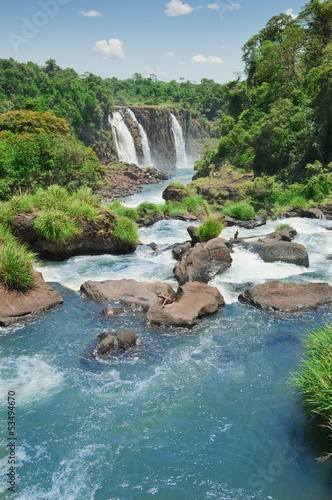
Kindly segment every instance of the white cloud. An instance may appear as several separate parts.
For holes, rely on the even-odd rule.
[[[222,62],[223,62],[221,58],[217,56],[209,56],[208,59],[209,64],[222,64]]]
[[[214,3],[210,3],[212,4],[208,4],[207,7],[208,9],[215,10],[219,10],[219,8],[220,8],[218,4]]]
[[[241,9],[241,5],[238,3],[231,3],[233,4],[228,4],[226,8],[228,9],[226,10],[237,10]]]
[[[175,17],[177,16],[190,14],[195,9],[188,4],[184,3],[180,0],[170,0],[170,2],[166,4],[166,9],[164,12],[167,16],[171,17]]]
[[[292,8],[291,8],[286,11],[286,15],[287,15],[291,16],[293,20],[297,18],[299,16],[295,14],[294,14],[292,10]]]
[[[211,56],[205,57],[204,55],[200,54],[197,55],[192,57],[192,62],[195,63],[201,63],[218,64],[222,64],[222,62],[223,62],[221,58],[217,56]]]
[[[175,54],[171,51],[169,51],[165,53],[165,57],[173,57],[174,55]]]
[[[207,62],[207,58],[201,54],[197,55],[192,57],[192,62],[195,63],[205,63]]]
[[[102,15],[101,13],[95,10],[91,10],[86,12],[83,10],[82,9],[79,13],[79,15],[89,17],[98,17]]]
[[[185,65],[185,63],[181,61],[180,63],[179,61],[179,65]]]
[[[93,50],[104,58],[124,58],[123,46],[123,42],[118,39],[110,39],[108,43],[105,39],[95,43]]]

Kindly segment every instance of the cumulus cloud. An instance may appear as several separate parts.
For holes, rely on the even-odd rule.
[[[208,62],[211,64],[222,64],[222,62],[223,62],[221,58],[217,56],[209,56],[208,58]]]
[[[180,0],[171,0],[170,2],[166,4],[166,9],[164,12],[167,16],[172,17],[173,17],[190,14],[194,9],[193,7],[186,3],[184,3]]]
[[[217,56],[211,56],[205,57],[204,55],[200,54],[199,54],[192,57],[192,62],[195,63],[201,63],[218,64],[222,64],[222,62],[223,62],[221,58]]]
[[[286,15],[287,15],[291,16],[293,20],[297,18],[299,16],[295,14],[294,15],[292,8],[291,8],[286,11]]]
[[[174,55],[175,54],[171,51],[167,51],[165,54],[165,57],[173,57]]]
[[[108,43],[105,39],[95,43],[93,50],[104,58],[124,58],[123,46],[123,42],[118,39],[110,39]]]
[[[198,55],[192,57],[192,62],[195,63],[207,63],[208,59],[204,56],[202,54],[198,54]]]
[[[219,6],[217,3],[210,3],[212,4],[208,4],[207,7],[208,9],[215,10],[219,10],[220,7]]]
[[[86,11],[82,10],[79,13],[79,15],[87,17],[97,17],[101,16],[101,13],[95,10]]]
[[[231,3],[226,6],[227,10],[237,10],[241,9],[241,5],[238,3]]]

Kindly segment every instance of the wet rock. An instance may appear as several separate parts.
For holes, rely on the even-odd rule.
[[[332,202],[327,203],[318,205],[319,210],[320,209],[324,216],[328,218],[328,219],[332,219]]]
[[[310,283],[306,284],[286,283],[275,281],[256,286],[246,291],[239,295],[239,301],[248,303],[264,310],[271,311],[278,311],[288,313],[292,313],[307,310],[314,310],[321,306],[332,304],[332,287],[327,283]]]
[[[172,255],[175,260],[180,261],[185,257],[187,256],[189,251],[192,247],[191,243],[189,242],[184,242],[186,243],[175,245],[172,249]]]
[[[31,319],[45,311],[54,307],[62,303],[63,300],[59,292],[55,291],[45,282],[41,273],[35,271],[33,288],[26,292],[11,291],[6,288],[0,282],[0,326],[7,326],[17,322],[25,321]]]
[[[102,302],[117,301],[124,305],[126,310],[145,312],[152,306],[157,303],[161,304],[168,298],[173,301],[175,294],[173,288],[168,284],[157,282],[153,283],[143,282],[139,282],[133,279],[123,279],[121,280],[108,280],[100,282],[94,281],[86,281],[81,287],[81,291],[85,293],[89,298]]]
[[[279,261],[297,265],[307,267],[309,267],[309,258],[307,250],[303,245],[292,242],[284,241],[277,241],[268,238],[264,240],[260,240],[249,243],[241,241],[242,246],[250,251],[258,254],[265,262],[269,262],[271,263]]]
[[[94,354],[95,353],[99,356],[104,356],[108,354],[114,349],[115,345],[115,337],[109,334],[105,334],[100,336],[102,337],[102,338],[94,350]]]
[[[186,196],[186,194],[182,188],[177,187],[170,185],[165,188],[165,189],[162,194],[162,198],[166,201],[181,202]]]
[[[231,226],[229,227],[236,226],[246,229],[253,229],[257,227],[260,227],[266,224],[267,217],[260,216],[250,220],[244,220],[236,219],[232,217],[228,216],[224,216],[224,222],[226,226]]]
[[[203,283],[207,283],[217,275],[225,271],[231,266],[232,260],[229,250],[224,242],[219,238],[215,238],[205,243],[198,243],[189,251],[187,256],[181,260],[181,261],[173,270],[175,277],[181,286],[188,281],[195,281]]]
[[[290,227],[289,227],[268,234],[265,238],[266,241],[266,239],[278,241],[287,241],[289,242],[293,240],[297,233],[297,232],[294,228]]]
[[[305,218],[316,219],[320,219],[324,217],[324,214],[322,209],[316,208],[306,209],[308,208],[300,208],[298,209],[294,209],[282,214],[281,213],[282,217],[288,217],[286,218],[293,217]]]
[[[116,335],[117,335],[118,347],[124,349],[136,344],[138,337],[135,332],[131,330],[126,328],[122,328],[122,329],[118,331]]]
[[[196,243],[200,243],[201,241],[198,235],[198,227],[194,226],[188,226],[187,229],[187,231],[191,239],[191,244],[193,247]]]
[[[195,282],[189,282],[179,287],[174,302],[164,305],[156,304],[149,309],[147,313],[147,318],[150,322],[165,325],[190,328],[197,324],[198,319],[202,316],[216,312],[219,308],[225,304],[224,299],[217,288],[209,286],[203,283]]]
[[[117,303],[113,303],[106,307],[103,311],[104,316],[107,318],[112,318],[113,316],[123,314],[125,311],[125,307],[121,304]]]

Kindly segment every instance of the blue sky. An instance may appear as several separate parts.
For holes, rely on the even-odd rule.
[[[144,75],[155,74],[159,80],[185,79],[198,82],[203,78],[211,78],[222,84],[234,78],[234,72],[243,71],[241,47],[249,38],[260,30],[273,15],[285,12],[297,15],[305,2],[301,0],[110,0],[19,0],[8,2],[2,0],[0,14],[0,58],[11,58],[21,62],[33,61],[41,65],[50,58],[55,59],[60,66],[74,68],[78,73],[91,72],[104,78],[115,76],[121,79],[131,77],[135,72]]]

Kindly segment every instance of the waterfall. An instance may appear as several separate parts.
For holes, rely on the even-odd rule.
[[[187,161],[185,149],[185,143],[183,137],[182,129],[176,117],[170,112],[172,120],[172,130],[174,135],[176,150],[176,167],[179,168],[187,167]]]
[[[138,121],[135,115],[132,110],[128,108],[127,110],[133,121],[137,123],[139,128],[141,139],[143,153],[144,161],[144,166],[148,167],[152,165],[150,149],[148,141],[148,138],[144,128],[143,127]]]
[[[112,114],[112,118],[109,116],[109,121],[111,125],[119,160],[123,162],[133,163],[138,165],[138,160],[133,139],[128,128],[125,123],[121,113],[117,111]]]

